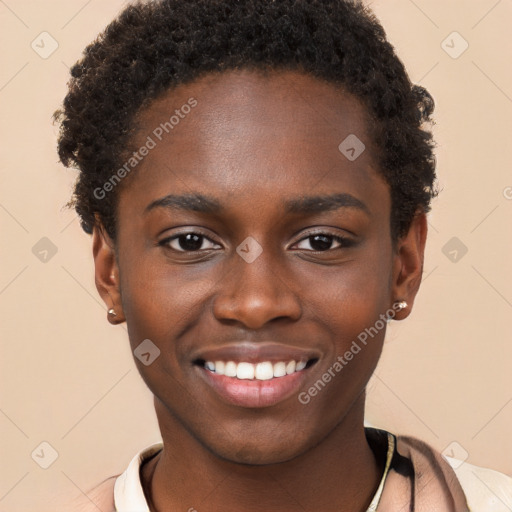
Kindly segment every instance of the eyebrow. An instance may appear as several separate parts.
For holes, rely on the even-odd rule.
[[[370,210],[362,201],[351,195],[346,193],[336,193],[338,194],[311,196],[304,196],[284,201],[285,213],[298,214],[303,214],[320,213],[335,210],[342,208],[354,208],[369,214]],[[175,210],[188,211],[210,214],[220,213],[224,210],[223,206],[216,198],[199,194],[192,194],[178,195],[170,194],[152,202],[144,209],[144,215],[157,208],[162,208]]]

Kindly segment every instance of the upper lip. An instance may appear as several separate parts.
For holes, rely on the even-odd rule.
[[[193,358],[193,362],[204,361],[227,361],[255,363],[269,361],[273,363],[284,361],[287,362],[292,360],[299,361],[303,360],[308,361],[312,359],[319,359],[320,355],[315,349],[306,349],[274,342],[250,342],[242,341],[219,346],[203,348],[197,351]]]

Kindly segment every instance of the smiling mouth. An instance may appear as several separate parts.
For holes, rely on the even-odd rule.
[[[317,362],[318,358],[312,358],[308,360],[305,359],[273,362],[269,361],[264,361],[253,363],[245,361],[236,362],[234,361],[206,361],[203,359],[198,359],[193,363],[216,375],[228,377],[235,379],[242,380],[265,381],[282,378],[302,371],[309,368]]]
[[[300,345],[285,344],[273,341],[263,342],[238,341],[219,345],[202,346],[191,358],[196,374],[206,385],[207,393],[213,392],[216,397],[229,404],[246,408],[260,408],[274,406],[297,394],[310,378],[312,369],[322,357],[322,352],[313,347],[307,349]]]

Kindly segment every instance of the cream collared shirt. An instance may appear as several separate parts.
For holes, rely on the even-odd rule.
[[[149,508],[145,497],[140,478],[140,469],[144,461],[150,458],[163,448],[162,443],[157,443],[143,450],[135,455],[124,472],[117,477],[113,477],[94,489],[88,496],[88,501],[72,509],[81,512],[97,512],[98,507],[106,512],[149,512]],[[450,457],[445,457],[446,461],[453,472],[465,495],[469,508],[456,508],[457,512],[512,512],[512,479],[506,475],[492,470],[472,465]],[[392,472],[392,460],[397,448],[408,446],[400,437],[388,433],[388,447],[386,464],[384,473],[377,491],[367,512],[387,512],[393,508],[389,506],[389,502],[379,505],[380,499],[387,483],[392,482],[395,475],[389,476]],[[428,512],[444,512],[445,509],[435,509]],[[393,495],[391,490],[387,496]]]

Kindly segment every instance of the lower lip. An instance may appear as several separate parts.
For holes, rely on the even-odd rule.
[[[231,404],[242,407],[253,408],[260,408],[272,406],[298,393],[310,368],[307,368],[292,374],[267,380],[260,380],[238,379],[235,377],[229,377],[212,372],[203,367],[197,366],[198,369],[206,381],[223,400]]]

